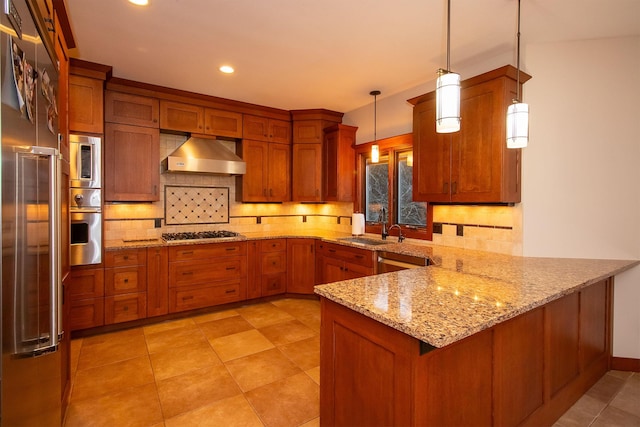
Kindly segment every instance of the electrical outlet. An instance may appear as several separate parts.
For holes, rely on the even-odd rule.
[[[157,228],[161,228],[162,224],[162,218],[155,218],[154,221],[154,227]]]
[[[456,235],[459,236],[464,236],[464,226],[460,224],[459,224],[457,225],[456,226]]]

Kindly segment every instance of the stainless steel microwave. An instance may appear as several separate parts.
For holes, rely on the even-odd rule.
[[[76,188],[101,188],[101,165],[102,161],[101,150],[101,138],[94,136],[72,134],[69,136],[70,150],[70,186]]]

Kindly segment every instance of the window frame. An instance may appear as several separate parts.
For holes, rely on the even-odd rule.
[[[387,210],[388,214],[388,226],[397,223],[397,172],[396,167],[397,153],[413,150],[413,134],[409,133],[375,141],[379,148],[381,157],[389,155],[389,179],[388,183],[389,193]],[[366,161],[370,158],[371,146],[375,143],[371,141],[354,146],[356,157],[356,183],[354,205],[354,212],[365,212],[366,182]],[[422,228],[412,226],[400,225],[402,233],[405,237],[423,240],[432,240],[433,232],[433,206],[426,202],[426,227]],[[381,234],[381,224],[376,222],[365,222],[365,232]],[[397,228],[390,231],[390,236],[398,236]],[[417,182],[414,176],[413,183]]]

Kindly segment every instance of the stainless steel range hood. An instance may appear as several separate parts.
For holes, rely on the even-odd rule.
[[[246,173],[246,163],[238,156],[224,145],[223,141],[207,138],[192,136],[160,163],[162,172],[176,172],[217,174],[228,175],[241,175]]]

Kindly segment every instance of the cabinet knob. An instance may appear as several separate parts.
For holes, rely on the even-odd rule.
[[[129,280],[127,277],[125,280],[124,278],[124,283],[128,283],[129,281]]]
[[[124,306],[123,309],[123,311],[128,311],[128,306]]]

